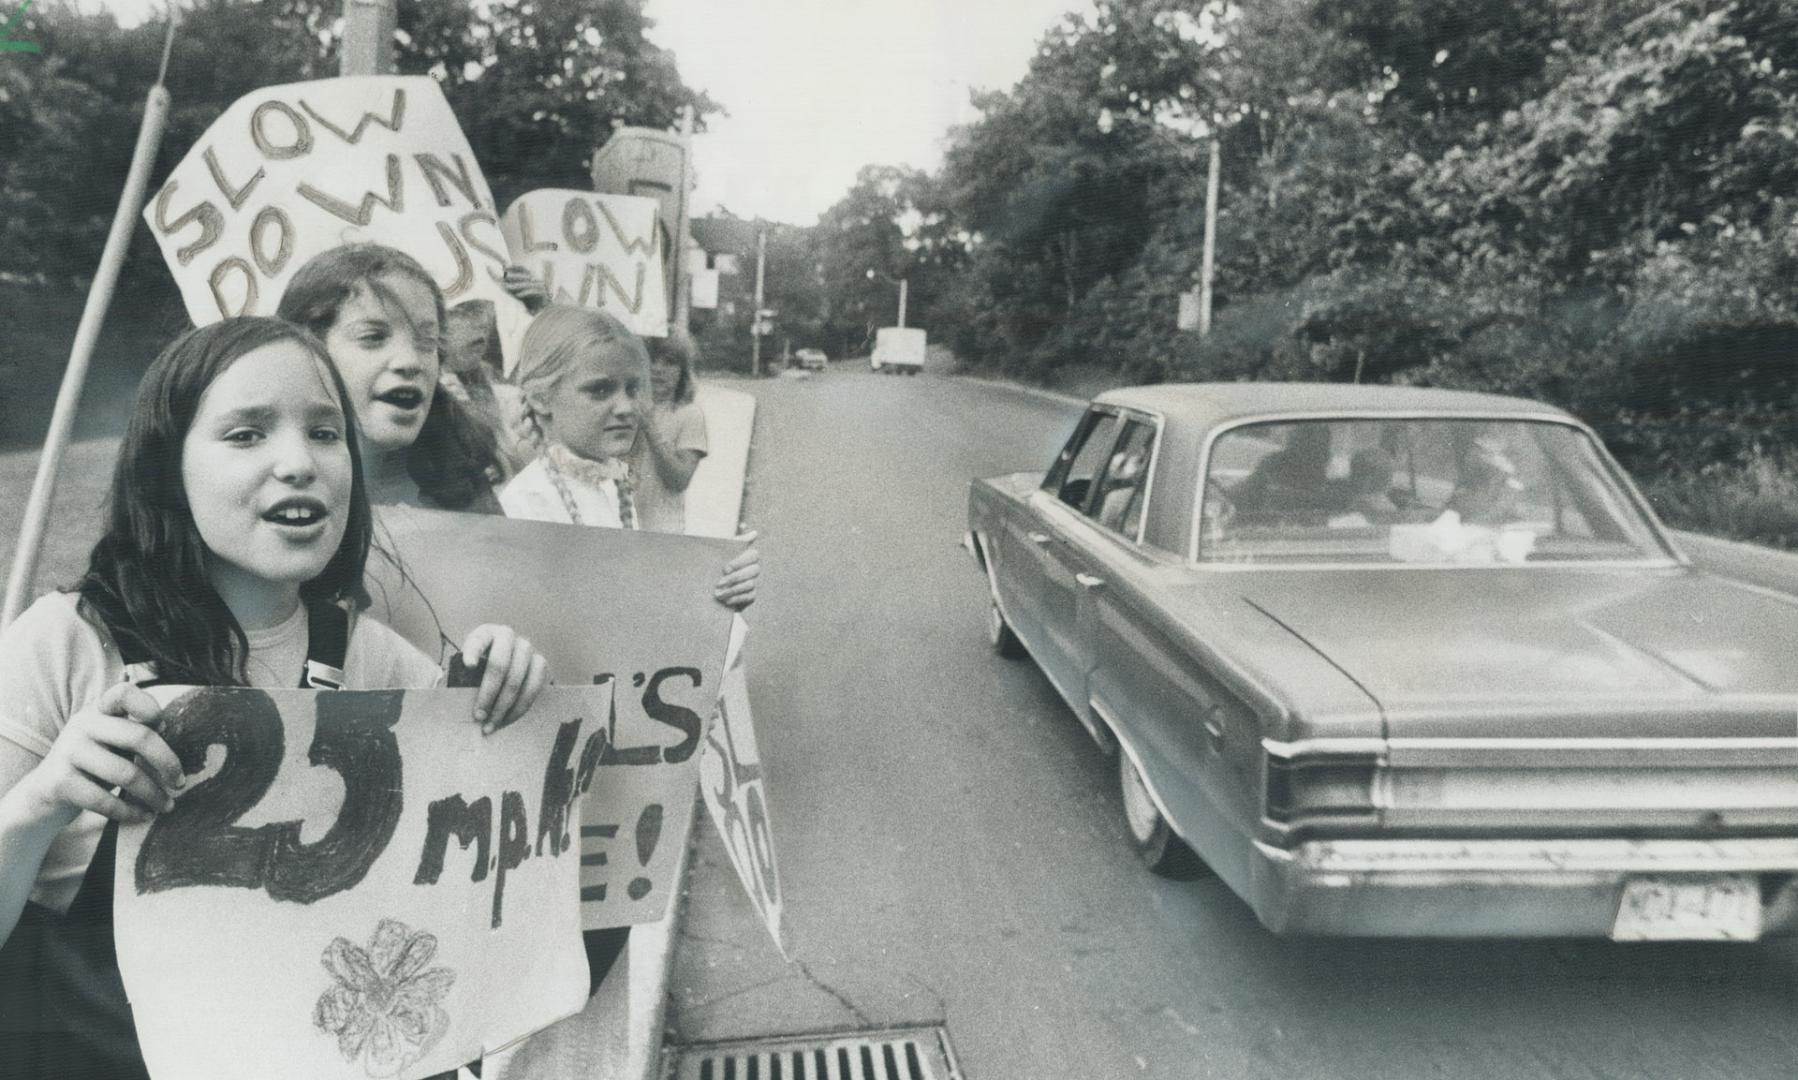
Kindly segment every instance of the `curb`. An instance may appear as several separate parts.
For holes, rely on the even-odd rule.
[[[709,814],[702,797],[695,792],[695,811],[673,878],[678,884],[669,915],[659,922],[639,927],[632,932],[628,958],[629,1006],[626,1067],[621,1080],[660,1080],[665,1073],[663,1060],[674,941],[678,938],[687,910],[690,889],[687,880],[700,832]],[[753,460],[755,425],[759,417],[759,404],[750,392],[733,387],[732,391],[750,398],[752,408],[737,507],[737,534],[744,530],[748,502],[750,465]]]
[[[950,377],[992,388],[1011,391],[1060,404],[1085,406],[1089,399],[1047,389],[978,376],[957,374]]]
[[[686,877],[698,839],[700,820],[708,813],[696,793],[694,817],[675,870],[674,880],[680,884],[668,916],[659,922],[637,927],[632,933],[626,959],[629,992],[627,1054],[621,1080],[659,1080],[662,1074],[662,1056],[674,943],[683,924],[687,906]]]

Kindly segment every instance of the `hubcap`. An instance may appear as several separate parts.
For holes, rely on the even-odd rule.
[[[1140,844],[1146,844],[1151,840],[1160,821],[1160,814],[1149,794],[1146,786],[1126,752],[1121,748],[1117,752],[1119,767],[1123,806],[1128,827],[1134,839]]]

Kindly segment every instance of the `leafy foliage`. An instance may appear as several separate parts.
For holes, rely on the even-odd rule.
[[[400,0],[398,15],[402,35],[398,58],[401,73],[429,73],[439,78],[501,205],[528,190],[541,187],[589,188],[590,157],[618,125],[671,129],[685,106],[692,106],[700,120],[720,107],[708,97],[683,85],[671,54],[645,38],[651,25],[638,0],[510,0],[486,6],[484,18],[473,14],[467,0]]]
[[[438,77],[501,204],[531,187],[589,187],[589,157],[617,124],[670,128],[689,104],[701,119],[719,106],[681,82],[672,56],[644,37],[651,24],[636,0],[503,0],[475,7],[461,0],[400,0],[397,60],[401,73],[428,73]],[[156,77],[166,23],[121,29],[109,13],[89,14],[68,2],[31,7],[18,34],[41,44],[41,54],[15,57],[0,67],[0,277],[63,284],[91,274],[125,178],[146,93]],[[173,102],[151,191],[232,101],[259,87],[336,74],[341,6],[336,0],[198,0],[181,20],[166,82]],[[120,293],[166,301],[173,293],[152,240],[138,234]]]
[[[1790,543],[1793,518],[1767,509],[1790,496],[1788,449],[1798,438],[1798,6],[1775,0],[1265,0],[1249,6],[1212,0],[1102,0],[1090,18],[1069,17],[1043,37],[1027,75],[1012,89],[975,96],[982,119],[957,133],[936,183],[948,198],[944,231],[967,239],[929,328],[972,363],[1045,380],[1065,366],[1102,364],[1129,380],[1251,378],[1384,380],[1504,391],[1556,402],[1589,418],[1676,518]],[[1204,339],[1174,326],[1179,294],[1197,282],[1204,231],[1204,153],[1215,139],[1222,159],[1213,331]]]

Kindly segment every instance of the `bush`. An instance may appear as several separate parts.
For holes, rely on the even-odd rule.
[[[1798,455],[1791,451],[1775,454],[1756,451],[1735,462],[1714,462],[1693,468],[1672,468],[1660,471],[1641,484],[1645,495],[1668,524],[1680,528],[1789,549],[1798,548]]]

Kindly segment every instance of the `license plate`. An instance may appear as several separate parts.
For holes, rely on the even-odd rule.
[[[1718,875],[1701,877],[1635,878],[1626,881],[1610,938],[1614,940],[1756,940],[1761,935],[1762,907],[1758,879],[1752,875]]]

